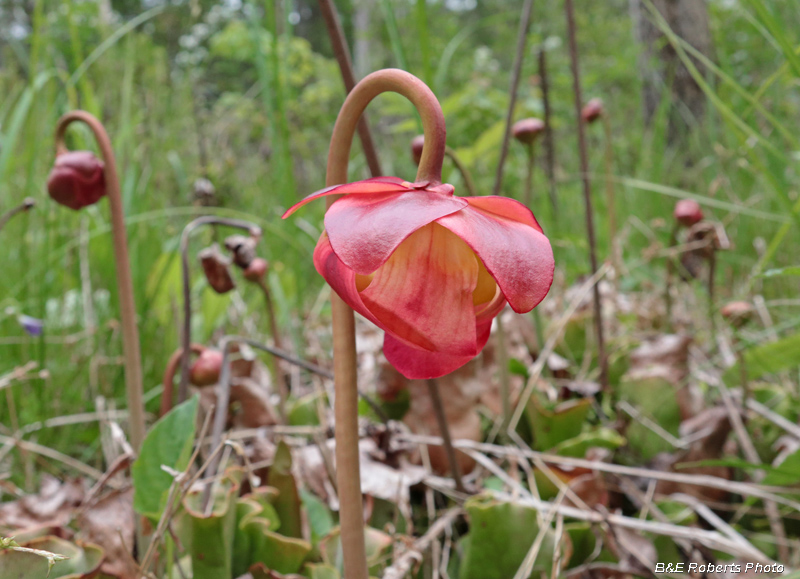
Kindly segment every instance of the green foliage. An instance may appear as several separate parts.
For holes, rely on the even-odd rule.
[[[775,342],[771,342],[749,348],[744,351],[744,362],[748,381],[756,379],[766,374],[776,374],[797,367],[800,363],[798,356],[800,349],[800,334],[794,334]],[[740,373],[740,362],[729,369],[722,378],[728,386],[738,385]]]
[[[514,576],[525,558],[539,532],[538,512],[532,508],[505,502],[501,502],[486,496],[470,498],[465,505],[470,521],[470,533],[461,541],[464,548],[464,558],[460,567],[459,579],[506,579]],[[530,577],[536,577],[541,572],[550,573],[555,544],[552,531],[547,529]]]
[[[97,546],[88,544],[78,545],[54,536],[46,536],[18,545],[12,540],[0,538],[0,576],[9,579],[78,579],[95,574],[104,557],[103,550]]]
[[[132,472],[134,487],[134,509],[140,514],[157,521],[166,506],[169,490],[175,478],[161,467],[166,466],[175,471],[182,472],[188,465],[194,441],[197,417],[198,397],[195,397],[175,407],[149,430],[144,440],[138,457],[132,467]]]

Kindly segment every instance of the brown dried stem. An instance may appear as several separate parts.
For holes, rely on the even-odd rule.
[[[221,225],[241,229],[249,232],[251,236],[260,237],[261,231],[259,227],[253,223],[243,220],[223,218],[214,216],[204,216],[191,221],[184,229],[181,236],[180,249],[181,254],[183,293],[183,323],[182,346],[181,369],[178,393],[178,404],[186,400],[188,392],[188,385],[189,363],[191,351],[191,294],[188,249],[191,233],[202,225]]]
[[[444,446],[452,477],[454,479],[456,490],[462,493],[467,493],[463,483],[459,465],[450,434],[449,428],[437,380],[433,379],[426,380],[435,415]]]
[[[570,55],[573,80],[574,106],[576,119],[585,210],[585,217],[588,241],[591,272],[593,276],[598,270],[596,243],[593,215],[587,146],[584,123],[582,117],[582,103],[579,64],[579,57],[576,36],[576,27],[572,0],[565,0],[565,7]],[[599,381],[604,391],[608,391],[608,363],[606,355],[599,285],[594,285],[593,290],[594,319],[597,342],[600,371]]]
[[[513,122],[514,111],[526,43],[532,12],[533,0],[525,0],[522,11],[518,34],[515,58],[509,92],[509,104],[506,117],[506,126],[492,195],[500,195],[502,186],[504,164],[508,153],[509,145]]]
[[[138,452],[145,434],[145,426],[140,348],[132,281],[127,243],[124,210],[115,158],[111,142],[105,129],[100,121],[92,115],[84,111],[73,111],[61,117],[57,124],[55,136],[56,154],[67,151],[64,142],[65,130],[72,122],[79,121],[84,123],[92,130],[105,164],[104,171],[111,218],[111,224],[120,307],[127,398],[130,415],[129,424],[131,443],[134,451]]]
[[[4,214],[0,216],[0,230],[2,230],[8,221],[21,212],[25,212],[29,210],[34,207],[36,202],[33,198],[28,197],[24,199],[23,203],[13,208]]]
[[[544,117],[545,129],[544,133],[545,165],[549,186],[550,198],[553,210],[553,217],[557,219],[558,211],[558,205],[555,172],[555,145],[554,134],[552,128],[552,113],[549,96],[549,77],[547,71],[546,52],[543,46],[541,47],[538,56],[538,64],[540,83],[544,113]]]

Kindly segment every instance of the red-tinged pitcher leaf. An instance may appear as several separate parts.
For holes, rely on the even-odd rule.
[[[454,214],[442,218],[436,221],[464,240],[477,255],[497,282],[509,303],[516,312],[523,313],[531,310],[546,296],[553,281],[554,259],[550,242],[540,230],[530,212],[511,210],[517,206],[500,201],[496,198],[488,203],[484,200],[476,202],[474,198],[469,198],[470,207]],[[489,206],[496,211],[483,210]]]
[[[459,198],[425,190],[414,190],[409,192],[354,195],[340,199],[331,206],[325,217],[325,227],[334,250],[343,263],[359,274],[368,274],[374,272],[387,260],[403,241],[420,228],[440,218],[458,211],[467,206],[467,202]]]

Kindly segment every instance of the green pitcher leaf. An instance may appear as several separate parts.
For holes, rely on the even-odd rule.
[[[371,575],[380,575],[380,563],[384,558],[385,554],[391,546],[392,542],[391,536],[373,527],[365,527],[365,544],[367,561]],[[321,541],[319,546],[323,561],[334,568],[341,568],[342,557],[340,528],[336,527]]]
[[[302,575],[308,579],[341,579],[339,572],[332,566],[323,564],[308,564],[303,568]]]
[[[465,505],[470,524],[469,540],[464,551],[464,558],[460,567],[459,579],[507,579],[514,576],[525,558],[539,531],[537,511],[532,508],[496,500],[488,496],[484,495],[469,499]],[[551,570],[554,545],[553,533],[548,529],[542,544],[530,577],[538,577],[541,571],[549,574]]]
[[[165,508],[169,490],[173,482],[173,477],[162,469],[162,464],[177,471],[185,470],[191,455],[196,428],[198,400],[196,396],[191,399],[175,407],[152,427],[144,439],[140,453],[132,468],[132,474],[134,486],[134,508],[136,512],[157,521]]]
[[[183,515],[180,522],[180,534],[182,543],[191,556],[193,579],[214,579],[231,577],[233,564],[234,542],[237,513],[235,506],[235,498],[239,491],[238,471],[229,471],[216,487],[212,497],[213,501],[210,512],[206,515],[203,502],[204,492],[200,490],[189,493],[183,500]]]
[[[103,549],[93,544],[77,544],[52,536],[46,536],[29,541],[16,546],[0,549],[0,576],[4,579],[80,579],[95,575],[104,557]]]
[[[301,503],[295,479],[291,472],[292,461],[291,450],[282,440],[278,445],[275,454],[266,482],[270,486],[278,490],[278,494],[273,503],[281,523],[280,533],[289,537],[302,538]]]
[[[534,395],[529,400],[526,409],[526,415],[534,437],[533,443],[534,449],[542,451],[549,450],[561,443],[575,437],[581,433],[587,415],[593,401],[589,398],[568,401],[558,405],[552,410],[546,408]]]

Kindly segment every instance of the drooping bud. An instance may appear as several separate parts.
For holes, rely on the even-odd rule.
[[[231,252],[234,264],[243,269],[247,269],[253,260],[257,257],[255,249],[258,242],[257,238],[251,236],[249,237],[241,235],[232,235],[225,239],[224,245],[227,250]]]
[[[104,163],[89,151],[71,151],[57,155],[47,183],[48,193],[53,200],[74,210],[78,210],[89,205],[96,203],[106,194],[106,187],[104,171]]]
[[[701,207],[696,201],[689,199],[682,199],[676,203],[673,214],[674,218],[681,226],[690,227],[701,221],[704,216]]]
[[[601,117],[604,113],[604,108],[603,101],[598,98],[594,98],[589,100],[582,110],[581,115],[585,123],[592,123]]]
[[[411,149],[412,157],[415,162],[418,166],[421,160],[424,143],[424,135],[418,135],[412,139],[411,144]]]
[[[244,270],[243,274],[246,279],[253,282],[258,282],[264,279],[269,267],[267,260],[256,256],[252,261],[248,267]]]
[[[515,123],[512,127],[512,134],[517,140],[525,144],[532,144],[540,134],[544,131],[546,126],[544,122],[537,118],[526,118]]]
[[[190,368],[189,376],[190,382],[194,385],[199,387],[212,385],[219,381],[223,359],[223,353],[217,350],[206,348],[195,361]]]
[[[215,244],[210,247],[203,249],[198,253],[207,281],[214,291],[220,294],[224,294],[234,289],[235,284],[231,276],[229,268],[231,261],[221,253],[217,244]]]
[[[754,312],[754,308],[749,302],[743,301],[736,301],[726,304],[720,311],[723,317],[735,328],[739,328],[743,326],[751,320]]]

